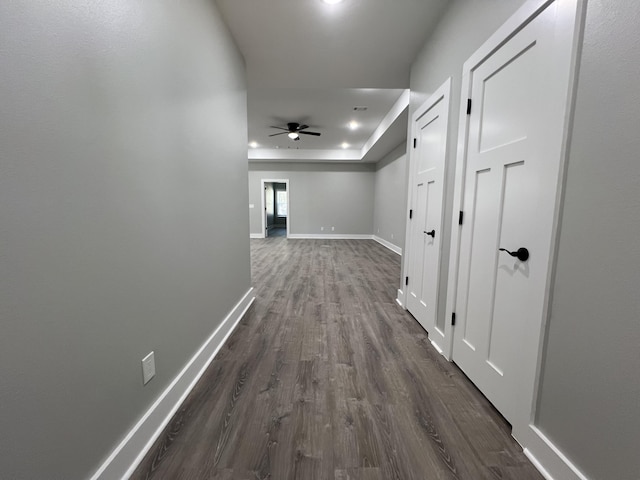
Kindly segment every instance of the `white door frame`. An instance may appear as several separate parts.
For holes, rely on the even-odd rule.
[[[288,203],[288,207],[286,227],[286,236],[288,239],[290,235],[291,203],[290,198],[290,194],[289,179],[261,179],[261,214],[262,222],[261,220],[262,229],[261,238],[266,238],[265,231],[266,233],[266,224],[265,201],[265,184],[270,183],[285,183],[286,187]]]
[[[468,131],[467,99],[470,98],[472,84],[471,72],[496,50],[505,43],[543,10],[556,1],[559,8],[556,20],[562,27],[557,33],[573,46],[566,58],[557,59],[570,67],[566,78],[561,80],[567,85],[567,103],[563,106],[565,120],[563,137],[560,152],[560,163],[556,204],[554,213],[552,239],[544,305],[537,345],[537,353],[525,370],[523,385],[527,385],[518,405],[518,411],[514,420],[512,434],[524,448],[524,452],[539,470],[547,473],[547,478],[582,480],[587,479],[535,425],[535,418],[544,346],[544,341],[549,314],[550,297],[555,273],[559,227],[562,206],[569,141],[573,118],[572,114],[576,87],[578,61],[586,8],[586,0],[529,0],[464,63],[459,118],[458,145],[454,186],[454,199],[452,216],[451,249],[447,295],[446,318],[450,318],[456,310],[456,304],[460,247],[460,230],[458,226],[458,216],[463,204],[464,181],[466,166]],[[453,344],[453,326],[447,321],[445,333],[447,340],[444,350],[445,357],[451,358]]]
[[[451,104],[450,99],[452,80],[450,76],[412,115],[410,127],[410,142],[417,137],[418,120],[434,107],[438,102],[444,102],[443,119],[445,126],[445,137],[444,160],[442,186],[442,199],[441,226],[445,226],[445,207],[447,192],[447,183],[449,164],[449,148],[450,116]],[[403,254],[402,283],[403,287],[398,302],[406,309],[409,292],[404,280],[409,274],[411,262],[411,220],[408,213],[415,208],[413,204],[414,188],[414,180],[418,162],[416,150],[410,145],[408,149],[408,158],[409,182],[406,214],[405,237],[405,250]],[[442,341],[444,332],[440,332],[432,338],[431,334],[437,332],[430,332],[429,339],[437,350],[442,353]],[[446,238],[444,228],[440,228],[443,241],[440,242],[440,256],[444,247]],[[438,272],[438,279],[441,273]]]

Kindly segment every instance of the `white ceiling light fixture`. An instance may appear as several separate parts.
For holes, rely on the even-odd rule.
[[[345,149],[349,148],[350,145],[348,143],[344,142],[341,145],[342,148]]]
[[[258,143],[254,141],[253,141],[248,145],[252,148],[256,148],[258,147]]]
[[[359,123],[355,121],[350,121],[348,125],[351,130],[355,130],[359,128]]]
[[[299,138],[299,134],[296,132],[289,132],[288,135],[289,138],[293,140],[297,140]]]
[[[340,3],[344,0],[323,0],[324,3],[331,5],[339,3]]]

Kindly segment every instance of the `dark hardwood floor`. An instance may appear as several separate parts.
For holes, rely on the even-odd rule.
[[[495,479],[542,480],[542,476],[534,469],[510,435],[509,426],[453,363],[449,363],[431,347],[425,333],[410,315],[396,305],[395,296],[400,274],[400,257],[372,241],[323,240],[292,240],[274,238],[252,241],[253,283],[257,291],[256,301],[132,477],[136,479],[187,479],[356,480]]]

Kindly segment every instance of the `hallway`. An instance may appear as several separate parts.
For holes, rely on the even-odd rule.
[[[423,329],[395,304],[395,284],[399,277],[400,257],[372,241],[332,240],[290,240],[277,238],[251,241],[253,283],[258,293],[254,304],[134,474],[133,479],[317,479],[321,480],[400,479],[542,479],[509,434],[509,427],[455,365],[449,363],[432,348]]]

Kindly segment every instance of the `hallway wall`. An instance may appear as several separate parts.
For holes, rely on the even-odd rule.
[[[640,149],[640,93],[638,89],[640,74],[640,4],[634,0],[618,0],[614,2],[591,0],[588,6],[567,177],[556,270],[537,423],[545,434],[592,480],[637,480],[640,476],[640,303],[638,292],[640,281],[640,164],[638,160]]]
[[[250,233],[261,234],[261,179],[289,179],[290,233],[302,235],[315,234],[371,235],[373,228],[374,178],[374,166],[370,164],[306,163],[266,162],[254,162],[249,164],[249,203],[255,205],[250,211]],[[336,230],[331,230],[332,225]]]
[[[246,87],[243,61],[211,1],[159,2],[18,0],[0,3],[0,106],[0,432],[0,479],[87,479],[165,388],[250,287],[247,203]],[[142,386],[141,359],[154,349],[158,376]]]
[[[373,234],[404,250],[406,219],[406,200],[407,194],[406,173],[407,163],[406,146],[404,142],[378,162],[375,166],[375,189]]]
[[[640,470],[640,457],[636,454],[640,440],[640,354],[640,306],[636,287],[640,282],[640,254],[636,240],[640,235],[640,172],[638,160],[640,144],[637,132],[640,107],[637,79],[640,75],[640,39],[636,31],[640,18],[640,5],[634,0],[611,2],[589,0],[584,45],[579,74],[574,126],[571,140],[551,311],[547,333],[536,424],[587,477],[594,480],[637,480]],[[461,73],[464,61],[525,2],[475,1],[454,0],[413,65],[411,79],[411,114],[448,76],[452,76],[452,115],[457,120],[460,103]],[[455,163],[458,123],[452,121],[448,155],[450,166]],[[452,188],[446,194],[446,231],[450,231],[452,195]],[[441,280],[441,285],[446,285],[449,242],[445,242]],[[448,184],[453,185],[453,168],[448,168]],[[442,308],[447,294],[442,288],[440,303]]]

